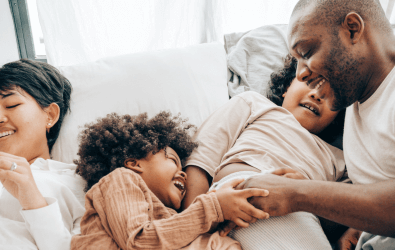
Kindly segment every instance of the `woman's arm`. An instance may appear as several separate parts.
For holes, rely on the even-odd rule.
[[[50,250],[54,249],[65,250],[69,250],[72,235],[66,228],[63,222],[58,203],[55,198],[45,198],[48,205],[42,208],[31,210],[22,210],[21,213],[25,221],[27,228],[34,239],[38,249],[43,250]]]
[[[57,199],[50,197],[43,197],[36,184],[31,171],[30,165],[25,158],[1,152],[0,153],[0,180],[8,192],[18,200],[22,208],[21,214],[24,219],[26,227],[34,239],[39,250],[54,249],[65,250],[70,248],[71,234],[64,225]],[[11,172],[10,168],[14,161],[17,165],[17,168]]]

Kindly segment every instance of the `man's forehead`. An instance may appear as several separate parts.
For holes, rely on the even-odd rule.
[[[296,13],[291,17],[290,22],[288,28],[288,36],[287,34],[289,48],[292,49],[298,43],[302,40],[304,40],[308,39],[311,34],[317,32],[318,30],[319,32],[317,22],[313,19],[315,18],[312,14],[312,13],[303,15],[303,13]]]

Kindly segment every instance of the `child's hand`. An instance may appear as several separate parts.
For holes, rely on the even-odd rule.
[[[341,250],[348,250],[355,249],[359,239],[362,232],[362,231],[357,230],[352,228],[349,228],[341,237],[338,241],[337,244],[338,249]]]
[[[281,168],[273,171],[272,174],[278,175],[284,177],[294,179],[308,179],[299,172],[290,168]]]
[[[270,193],[267,190],[254,188],[241,190],[236,190],[233,188],[245,180],[241,179],[236,179],[224,184],[220,189],[215,192],[222,209],[223,215],[225,220],[229,220],[234,222],[237,226],[242,227],[248,227],[250,223],[254,222],[258,219],[266,219],[270,215],[261,210],[256,208],[247,201],[247,198],[255,196],[266,196]]]

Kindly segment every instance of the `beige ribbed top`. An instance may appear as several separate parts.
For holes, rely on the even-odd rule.
[[[207,233],[215,224],[224,220],[220,205],[214,193],[200,195],[190,207],[181,213],[167,207],[153,194],[140,176],[129,169],[119,168],[103,178],[87,192],[85,200],[86,211],[81,222],[81,235],[77,235],[72,238],[71,249],[182,249],[241,249],[237,242],[227,237],[220,237],[218,233],[212,234]]]

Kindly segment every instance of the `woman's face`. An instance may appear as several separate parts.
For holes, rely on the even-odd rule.
[[[26,158],[31,164],[36,158],[41,157],[45,159],[49,159],[49,149],[47,143],[46,132],[48,120],[48,115],[39,105],[33,97],[23,90],[19,88],[15,89],[0,94],[0,151]]]
[[[284,99],[282,107],[291,112],[302,126],[312,133],[317,134],[324,130],[336,117],[339,111],[331,111],[329,105],[323,96],[328,92],[329,84],[318,83],[314,89],[310,89],[305,82],[299,82],[296,77],[283,95]],[[322,87],[320,91],[322,98],[317,97],[317,91]]]

